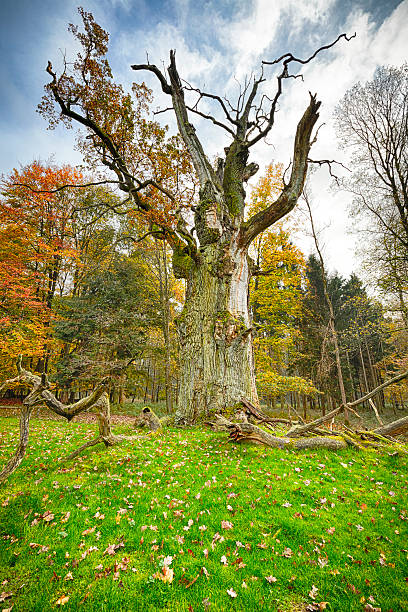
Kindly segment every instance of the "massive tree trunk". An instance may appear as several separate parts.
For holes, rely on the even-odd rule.
[[[182,313],[177,322],[180,345],[181,377],[177,416],[177,422],[193,422],[200,414],[208,417],[209,411],[219,412],[245,398],[256,404],[258,403],[254,372],[251,319],[248,308],[248,290],[250,275],[250,267],[245,247],[239,247],[235,233],[229,244],[222,247],[218,244],[210,244],[203,249],[199,263],[192,262],[187,277],[186,302]]]

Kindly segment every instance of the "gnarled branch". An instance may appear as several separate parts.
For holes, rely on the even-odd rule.
[[[312,131],[319,117],[318,111],[321,103],[316,100],[316,96],[310,94],[310,103],[298,125],[295,139],[293,159],[291,174],[289,181],[285,186],[277,200],[264,210],[257,213],[250,218],[243,226],[241,236],[241,243],[246,246],[250,244],[258,234],[277,221],[293,209],[302,192],[307,170],[307,160],[311,144],[311,137]]]

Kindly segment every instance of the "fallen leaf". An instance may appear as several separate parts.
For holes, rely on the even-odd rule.
[[[91,528],[90,528],[82,532],[82,535],[88,535],[94,532],[95,531],[95,527]]]
[[[11,598],[13,595],[13,593],[11,592],[2,592],[0,595],[0,603],[4,602],[7,599]]]
[[[271,575],[270,576],[266,576],[265,578],[269,583],[273,583],[277,582],[277,578]]]
[[[162,572],[157,575],[158,579],[165,583],[172,583],[172,582],[174,578],[174,573],[173,569],[166,566],[162,567]]]
[[[318,592],[318,588],[313,585],[309,593],[308,594],[311,599],[316,599],[316,597]]]
[[[233,524],[229,521],[223,521],[225,520],[221,521],[221,527],[226,530],[232,529],[233,528]]]

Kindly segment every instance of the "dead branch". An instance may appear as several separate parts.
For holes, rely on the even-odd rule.
[[[267,65],[271,65],[279,63],[282,61],[286,67],[291,62],[300,63],[304,65],[308,63],[314,59],[321,51],[329,49],[335,45],[341,38],[345,38],[346,41],[350,41],[351,39],[356,37],[356,33],[348,37],[344,32],[343,34],[339,35],[336,40],[329,44],[321,47],[314,52],[310,57],[305,60],[298,58],[294,57],[291,53],[287,53],[272,61],[262,61],[263,64]]]
[[[247,419],[254,418],[259,424],[263,424],[270,429],[274,429],[274,425],[281,423],[281,424],[285,424],[292,425],[292,422],[288,419],[268,417],[261,409],[256,407],[250,402],[246,398],[242,398],[241,403],[243,407],[243,411]]]
[[[282,449],[287,448],[323,448],[338,450],[350,446],[358,450],[363,450],[368,447],[382,447],[393,444],[397,452],[407,452],[404,447],[400,445],[389,436],[398,435],[408,430],[408,415],[394,422],[370,431],[354,431],[345,426],[343,432],[335,432],[327,431],[319,427],[344,411],[346,407],[362,419],[352,408],[368,400],[386,387],[408,377],[408,370],[385,382],[366,395],[346,405],[342,404],[330,412],[309,423],[298,423],[294,426],[282,437],[274,436],[257,426],[249,422],[239,423],[233,422],[219,414],[215,414],[215,423],[209,423],[214,429],[228,431],[230,441],[239,442],[246,441]],[[253,418],[261,425],[272,428],[273,423],[280,422],[290,423],[285,419],[278,419],[270,418],[262,412],[263,411],[244,398],[241,400],[244,416],[248,419]]]
[[[87,442],[71,453],[65,458],[66,461],[74,459],[76,457],[88,448],[89,448],[103,442],[104,440],[102,436],[98,436],[98,437]]]
[[[379,427],[373,430],[372,433],[377,434],[383,436],[388,436],[393,435],[391,436],[399,435],[404,432],[408,430],[408,415],[400,419],[381,427]]]
[[[340,438],[322,437],[314,437],[298,439],[293,439],[286,437],[277,437],[250,423],[234,423],[216,414],[216,424],[224,428],[229,431],[229,440],[235,442],[250,442],[267,445],[276,448],[284,449],[288,448],[293,449],[325,448],[335,450],[346,448],[347,444],[346,441]]]
[[[140,440],[140,436],[132,436],[114,435],[111,430],[110,417],[110,406],[109,397],[106,391],[108,379],[102,380],[91,394],[75,403],[66,405],[59,401],[49,390],[49,383],[46,375],[39,376],[23,368],[21,355],[16,364],[18,373],[17,377],[5,381],[0,387],[0,396],[8,388],[22,385],[32,388],[24,400],[20,415],[20,434],[18,446],[14,454],[0,473],[0,482],[2,482],[16,470],[24,458],[28,444],[30,416],[34,407],[43,404],[55,413],[71,421],[73,417],[91,408],[96,409],[99,428],[99,435],[94,439],[86,443],[72,453],[66,459],[78,456],[85,449],[103,442],[107,447],[125,441]]]
[[[29,434],[29,425],[32,408],[23,405],[20,414],[20,437],[18,446],[14,454],[0,472],[0,483],[7,479],[19,466],[23,460],[27,449]]]
[[[371,398],[368,401],[374,412],[377,420],[380,425],[380,426],[384,426],[384,424],[379,415],[377,408]]]

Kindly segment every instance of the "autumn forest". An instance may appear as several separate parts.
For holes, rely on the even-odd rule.
[[[81,8],[67,30],[77,53],[48,59],[42,100],[29,100],[51,133],[74,129],[81,165],[53,158],[25,161],[2,175],[0,195],[0,478],[1,488],[0,569],[3,610],[51,610],[57,607],[108,610],[292,610],[403,610],[408,606],[406,553],[402,533],[406,534],[408,390],[408,66],[378,65],[372,76],[343,91],[332,114],[333,143],[342,153],[339,159],[318,157],[324,97],[307,84],[307,75],[317,61],[353,44],[359,33],[343,33],[301,55],[264,56],[252,74],[239,81],[236,98],[186,80],[176,52],[127,67],[134,81],[129,90],[114,76],[109,60],[110,36],[90,11]],[[338,273],[328,229],[332,209],[321,201],[322,172],[336,197],[347,202],[347,231],[356,241],[355,272]],[[277,123],[285,123],[286,94],[302,84],[312,88],[298,117],[284,135],[290,142],[289,164],[275,155],[272,145]],[[257,163],[258,149],[269,144],[267,163]]]

